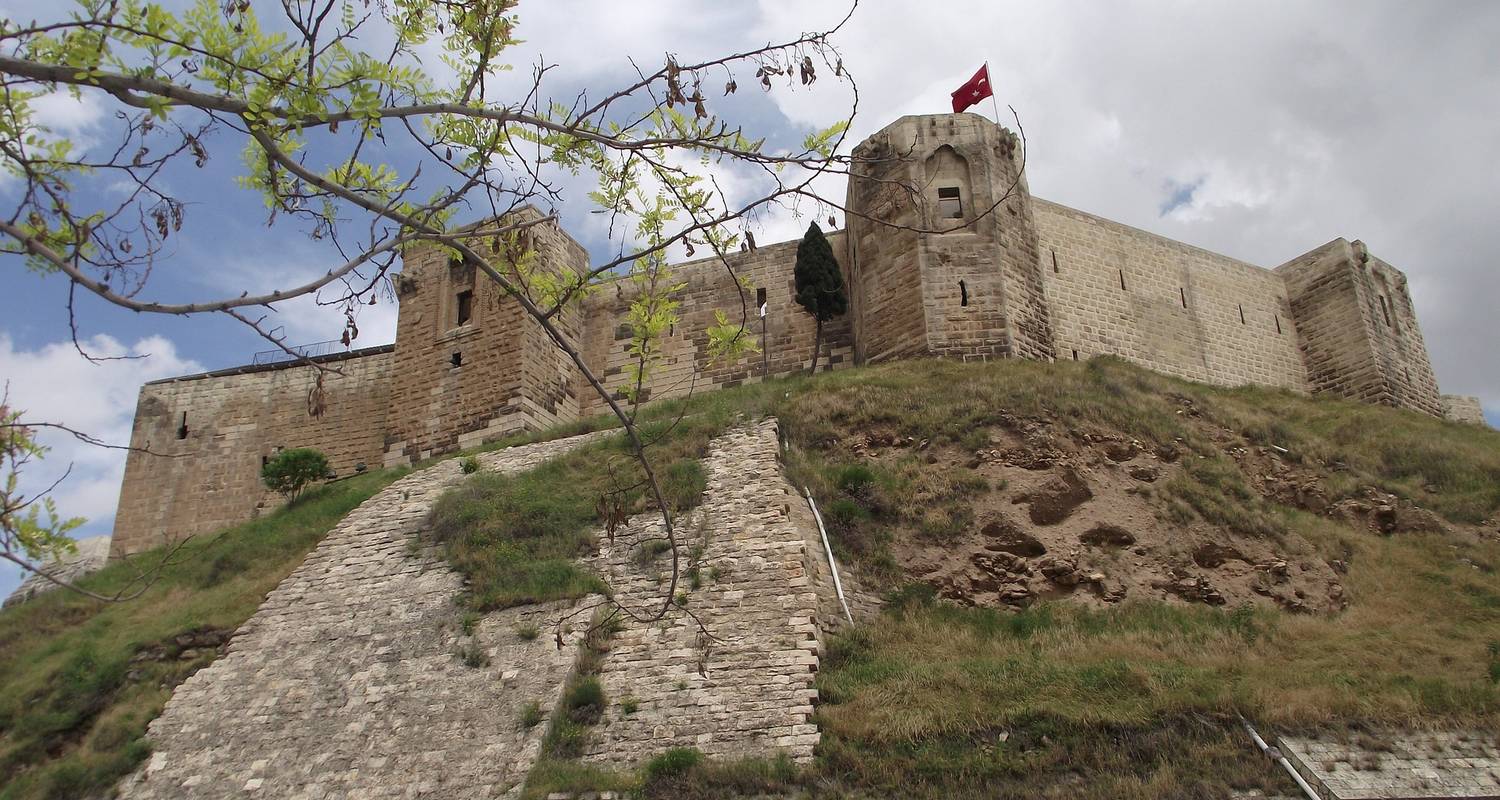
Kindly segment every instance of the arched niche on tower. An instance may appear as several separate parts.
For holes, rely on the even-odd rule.
[[[929,227],[936,229],[958,228],[974,218],[975,202],[969,161],[950,145],[944,144],[936,149],[927,159],[925,165],[926,181],[923,194]]]

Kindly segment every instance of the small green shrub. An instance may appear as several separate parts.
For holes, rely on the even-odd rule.
[[[462,662],[470,668],[480,668],[488,666],[491,662],[488,654],[476,642],[470,641],[459,648],[458,654]]]
[[[267,461],[262,469],[262,479],[267,487],[285,496],[289,501],[297,499],[308,485],[313,482],[330,476],[329,462],[324,454],[312,448],[296,448],[282,451]]]
[[[461,472],[464,474],[472,474],[478,472],[480,468],[479,460],[476,457],[470,456],[461,460],[460,465]]]
[[[525,641],[531,641],[536,639],[539,634],[539,628],[534,624],[525,624],[518,627],[516,631],[519,638]]]
[[[632,552],[632,557],[636,564],[643,567],[648,565],[661,555],[671,550],[671,542],[664,538],[654,538],[643,541],[636,545]]]
[[[638,711],[639,707],[639,701],[633,697],[625,697],[620,702],[621,712],[627,715],[632,715]]]
[[[564,699],[564,707],[570,720],[579,724],[590,725],[597,723],[601,719],[606,703],[606,695],[598,679],[591,676],[580,680],[569,689]]]
[[[533,701],[523,708],[521,719],[522,728],[530,729],[541,723],[545,718],[545,713],[538,702]]]
[[[869,496],[876,479],[874,471],[864,464],[852,464],[843,466],[837,470],[835,480],[837,487],[845,494],[858,498]]]
[[[650,759],[645,766],[644,773],[648,783],[679,777],[687,773],[703,762],[703,754],[697,748],[672,748]]]
[[[470,611],[464,613],[460,620],[460,627],[465,636],[472,636],[477,627],[478,623],[482,619],[482,615],[476,612]]]

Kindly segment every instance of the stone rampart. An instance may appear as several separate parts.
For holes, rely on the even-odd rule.
[[[671,280],[684,286],[674,297],[680,301],[679,321],[659,344],[663,358],[649,371],[643,394],[651,400],[735,386],[760,379],[764,371],[775,377],[805,371],[811,366],[816,321],[795,303],[794,271],[797,240],[730,254],[674,265]],[[632,385],[629,308],[639,292],[627,278],[599,288],[583,305],[583,350],[586,362],[616,398]],[[715,324],[716,312],[722,312],[731,325],[746,324],[748,336],[763,349],[730,362],[709,363],[707,328]],[[853,362],[853,332],[848,315],[824,323],[820,370],[851,366]],[[608,413],[604,401],[578,376],[574,390],[585,414]],[[843,232],[826,233],[837,259],[846,260]],[[760,290],[765,290],[768,312],[764,320],[758,317],[757,302]]]
[[[395,280],[400,309],[386,425],[382,430],[386,465],[404,464],[498,438],[522,430],[533,430],[579,417],[580,409],[571,362],[554,347],[545,332],[495,282],[467,263],[450,259],[448,252],[432,246],[413,247],[403,254],[403,273]],[[554,224],[539,224],[520,231],[515,242],[497,243],[495,259],[505,271],[510,247],[532,251],[535,265],[543,269],[586,270],[589,258],[581,246]],[[579,337],[577,308],[560,315],[555,322],[568,336]],[[540,215],[532,209],[515,212],[514,219],[534,219]]]
[[[1450,420],[1472,424],[1487,425],[1479,398],[1473,396],[1451,395],[1442,395],[1440,399],[1444,408],[1444,416]]]
[[[449,460],[397,481],[350,513],[274,591],[232,638],[227,654],[182,682],[148,732],[154,752],[147,764],[121,786],[124,800],[244,797],[287,798],[492,798],[514,795],[539,752],[546,725],[525,726],[521,716],[532,702],[548,710],[558,701],[586,616],[559,647],[551,636],[524,638],[516,633],[523,624],[548,629],[571,603],[528,606],[487,615],[469,638],[463,634],[454,600],[463,582],[432,547],[419,546],[417,537],[438,495],[462,478],[457,460]],[[479,455],[483,469],[510,472],[527,469],[605,433],[588,435]],[[482,652],[486,664],[465,664],[463,646]]]
[[[389,345],[318,359],[327,372],[299,363],[243,368],[148,383],[140,392],[116,517],[111,553],[127,554],[242,522],[283,503],[282,497],[265,489],[261,479],[262,463],[282,449],[310,447],[324,452],[338,476],[352,474],[360,463],[375,469],[381,463],[393,350]],[[323,412],[316,417],[310,413],[310,398],[321,376],[323,387]]]
[[[769,756],[783,750],[799,762],[809,760],[820,735],[811,719],[817,692],[813,684],[819,658],[819,628],[821,572],[809,573],[809,563],[823,559],[796,508],[803,501],[782,476],[776,420],[765,420],[730,431],[714,441],[704,462],[708,488],[701,506],[678,520],[684,556],[699,552],[694,563],[700,586],[685,577],[679,588],[684,610],[653,624],[628,621],[613,638],[599,678],[612,701],[602,723],[592,730],[584,758],[628,767],[671,747],[696,747],[707,755],[720,757]],[[642,569],[639,543],[662,535],[660,517],[648,514],[636,518],[602,545],[597,563],[620,601],[631,607],[653,612],[668,594],[670,571],[666,556]],[[634,711],[619,702],[634,699]]]
[[[1042,275],[1057,343],[1057,358],[1083,358],[1110,353],[1166,374],[1219,385],[1260,384],[1306,391],[1308,384],[1285,282],[1275,272],[1037,198],[1033,203],[1041,244]]]
[[[1438,416],[1444,412],[1404,275],[1354,242],[1337,239],[1271,271],[1030,196],[1017,137],[976,114],[904,116],[856,147],[847,196],[847,230],[828,234],[849,286],[850,313],[825,325],[822,363],[831,368],[923,355],[979,360],[1010,357],[1078,359],[1110,353],[1166,374],[1221,385],[1260,384],[1398,406]],[[275,446],[312,446],[329,452],[341,472],[357,463],[399,465],[607,410],[607,404],[539,325],[474,267],[428,245],[403,252],[404,270],[395,282],[401,306],[395,351],[351,365],[352,376],[333,381],[327,414],[314,420],[304,414],[310,369],[243,375],[236,371],[143,389],[133,441],[179,457],[164,461],[131,454],[122,491],[114,554],[133,552],[176,537],[243,521],[275,501],[259,488],[259,459]],[[709,391],[805,370],[811,361],[815,324],[793,301],[796,240],[675,265],[679,322],[668,330],[640,393],[651,400]],[[614,399],[633,388],[629,307],[639,291],[629,278],[604,284],[552,319]],[[586,250],[548,221],[528,227],[509,242],[490,241],[497,269],[520,275],[515,264],[573,274],[590,266]],[[710,362],[707,331],[721,313],[764,348],[730,362]],[[540,220],[528,207],[506,219]],[[186,439],[173,438],[186,411]],[[763,293],[769,314],[756,313]]]

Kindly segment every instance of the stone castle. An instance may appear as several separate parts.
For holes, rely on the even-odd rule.
[[[965,359],[1084,359],[1109,353],[1173,376],[1222,385],[1253,383],[1390,405],[1482,423],[1476,399],[1440,396],[1403,274],[1356,242],[1337,238],[1270,270],[1033,197],[1020,170],[1019,142],[1011,132],[973,113],[902,117],[859,145],[847,195],[848,227],[828,236],[846,276],[851,312],[825,325],[826,361],[832,368],[928,355]],[[395,286],[401,309],[395,344],[313,357],[339,371],[324,376],[325,412],[311,416],[308,400],[320,372],[302,361],[254,365],[152,382],[140,390],[131,445],[178,458],[130,453],[111,544],[114,556],[243,521],[280,502],[259,481],[262,463],[281,448],[310,447],[326,452],[338,474],[414,461],[520,432],[605,412],[604,405],[535,322],[474,269],[429,248],[407,253]],[[738,284],[716,257],[679,264],[681,319],[664,344],[664,357],[645,388],[654,399],[806,370],[812,357],[814,321],[792,301],[796,240],[729,255]],[[612,392],[628,382],[631,286],[622,280],[571,308],[559,322]],[[764,300],[769,313],[751,324],[765,351],[731,363],[708,364],[705,330],[719,309],[733,318]],[[585,269],[588,252],[557,226],[536,225],[526,234],[541,263]]]

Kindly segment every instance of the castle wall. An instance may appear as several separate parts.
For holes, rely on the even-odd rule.
[[[1440,399],[1444,409],[1444,416],[1448,419],[1454,421],[1480,425],[1488,425],[1479,398],[1473,396],[1451,395],[1442,395]]]
[[[856,363],[874,363],[923,353],[926,345],[925,302],[921,302],[923,249],[916,229],[925,223],[904,186],[912,180],[910,163],[887,140],[871,138],[854,150],[858,160],[848,180],[846,207],[851,210],[846,222],[845,274],[851,300],[849,313],[854,327]]]
[[[471,266],[449,260],[447,252],[435,247],[419,247],[403,253],[404,267],[396,286],[401,305],[386,438],[384,464],[402,464],[498,438],[523,429],[537,429],[576,418],[580,410],[570,360],[554,347],[544,331],[491,279]],[[555,225],[541,224],[524,229],[524,246],[536,249],[538,265],[587,269],[587,252]],[[577,340],[580,321],[575,306],[556,321],[564,333]],[[468,319],[460,324],[462,292],[470,292]]]
[[[1275,269],[1285,279],[1299,327],[1299,337],[1311,390],[1346,398],[1410,408],[1441,417],[1443,410],[1403,275],[1384,262],[1369,256],[1362,243],[1337,239]]]
[[[1298,316],[1294,314],[1283,278],[1274,272],[1037,198],[1032,203],[1041,244],[1041,267],[1059,358],[1081,358],[1110,353],[1166,374],[1219,385],[1260,384],[1303,390],[1309,388],[1297,337]]]
[[[1389,388],[1388,403],[1441,417],[1444,413],[1437,383],[1417,320],[1405,277],[1401,272],[1379,258],[1370,256],[1363,243],[1356,240],[1352,246],[1360,268],[1356,270],[1356,277],[1365,306],[1372,346]]]
[[[649,372],[643,393],[647,399],[659,399],[735,386],[761,377],[764,358],[773,377],[807,370],[811,366],[816,320],[795,303],[794,270],[798,239],[727,255],[732,276],[719,258],[705,258],[672,266],[672,280],[686,285],[672,296],[680,300],[679,321],[662,343],[662,358]],[[639,292],[627,278],[597,290],[584,302],[584,359],[617,400],[631,383],[629,305]],[[708,328],[715,324],[715,311],[722,311],[732,324],[738,324],[747,314],[750,334],[759,346],[765,327],[764,353],[752,353],[731,362],[708,364]],[[853,355],[852,320],[848,314],[824,323],[821,369],[849,366]],[[575,388],[584,415],[608,413],[607,406],[579,375]],[[846,262],[843,231],[826,233],[837,260]],[[764,323],[757,317],[757,289],[767,292],[768,314]]]
[[[261,481],[262,460],[283,448],[312,447],[326,454],[338,476],[350,475],[361,462],[372,468],[380,464],[393,354],[390,345],[318,360],[343,374],[324,374],[325,410],[320,417],[309,416],[309,393],[317,383],[318,369],[302,364],[276,365],[158,381],[141,387],[116,519],[110,552],[117,557],[245,521],[282,503],[281,496],[266,490]]]
[[[822,363],[829,368],[929,354],[955,358],[1079,358],[1110,353],[1166,374],[1219,385],[1262,384],[1444,414],[1404,275],[1354,242],[1337,239],[1271,271],[1030,196],[1015,135],[978,115],[905,116],[859,144],[849,182],[846,231],[827,234],[849,289],[850,313],[825,324]],[[150,384],[141,392],[132,444],[183,458],[129,457],[114,537],[116,554],[245,520],[279,500],[260,488],[260,458],[278,447],[316,446],[344,473],[356,463],[398,465],[608,410],[606,404],[539,325],[489,278],[431,246],[407,250],[396,284],[401,306],[395,347],[338,356],[347,375],[329,379],[328,414],[312,420],[305,406],[316,371],[303,367],[247,368]],[[669,398],[808,369],[816,322],[794,302],[795,240],[672,266],[679,320],[660,344],[663,353],[642,389],[645,399]],[[629,278],[599,287],[553,320],[614,398],[622,399],[631,382],[629,306],[638,291]],[[517,276],[505,253],[544,272],[588,270],[588,253],[554,223],[529,226],[510,243],[494,242],[498,268]],[[733,325],[743,321],[764,352],[709,365],[707,332],[718,311]],[[763,321],[757,314],[757,290],[765,290],[769,314]],[[1450,413],[1470,418],[1483,415],[1459,401]],[[527,207],[505,218],[540,220],[541,213]],[[186,439],[175,436],[187,412]]]

